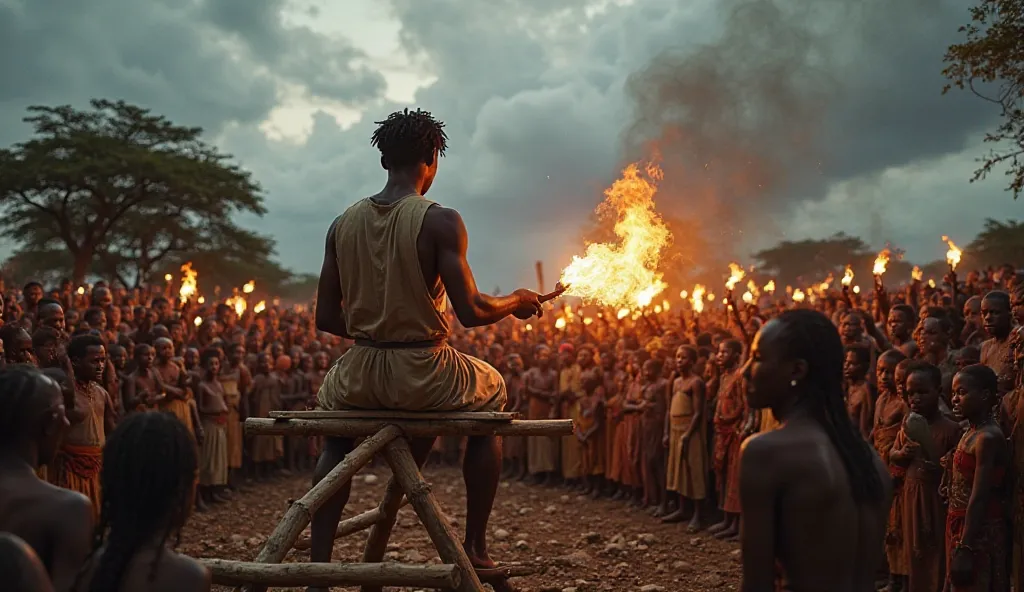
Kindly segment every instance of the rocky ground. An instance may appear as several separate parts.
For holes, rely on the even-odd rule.
[[[640,511],[628,509],[620,502],[583,498],[560,489],[539,487],[513,482],[502,482],[490,523],[492,557],[500,562],[525,564],[538,567],[538,574],[512,580],[522,592],[613,591],[684,592],[737,590],[739,578],[738,547],[703,535],[687,535],[684,525],[664,525]],[[299,476],[256,485],[230,502],[193,517],[183,535],[180,550],[192,556],[252,560],[281,517],[289,500],[300,497],[309,487],[309,476]],[[403,507],[387,553],[387,560],[411,562],[438,562],[436,554],[412,509]],[[452,469],[428,469],[427,476],[440,503],[461,532],[464,516],[464,490],[460,471]],[[346,517],[374,508],[380,500],[390,471],[384,468],[366,469],[357,477]],[[336,541],[334,556],[335,561],[359,559],[366,534],[362,532]],[[292,551],[286,561],[308,561],[308,552]]]

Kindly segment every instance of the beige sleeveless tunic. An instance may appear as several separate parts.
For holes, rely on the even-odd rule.
[[[416,411],[501,411],[507,399],[504,380],[496,369],[485,362],[457,351],[445,342],[451,330],[445,315],[446,292],[439,278],[433,286],[427,286],[419,264],[417,242],[425,214],[435,204],[418,195],[410,195],[390,205],[379,205],[367,198],[351,206],[335,223],[337,256],[343,297],[343,315],[348,332],[353,338],[384,342],[408,342],[439,341],[440,345],[410,349],[386,349],[356,345],[348,350],[327,373],[318,394],[318,406],[328,410],[373,409]]]

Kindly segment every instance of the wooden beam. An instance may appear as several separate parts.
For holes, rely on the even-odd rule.
[[[386,517],[380,506],[358,515],[339,522],[335,535],[336,540],[357,532],[361,531],[383,521]],[[302,537],[295,543],[295,549],[304,550],[311,548],[311,539],[308,537]],[[400,507],[405,505],[409,502],[403,496]]]
[[[455,589],[461,584],[461,572],[455,565],[414,565],[395,563],[355,563],[351,564],[329,563],[297,563],[271,564],[213,559],[199,559],[211,571],[214,584],[228,586],[254,584],[264,587],[347,587],[368,584],[376,585],[436,589]]]
[[[458,566],[462,572],[462,582],[458,588],[459,592],[484,592],[483,585],[463,547],[459,542],[453,529],[447,520],[443,518],[440,506],[432,494],[429,484],[425,481],[413,456],[408,443],[403,437],[390,442],[384,450],[384,455],[392,469],[395,479],[401,486],[425,528],[442,561]]]
[[[267,540],[257,556],[256,561],[260,563],[280,563],[295,543],[301,533],[309,524],[313,515],[330,497],[334,495],[361,469],[372,460],[373,456],[393,440],[401,437],[401,431],[396,427],[390,426],[368,438],[351,452],[320,481],[316,484],[301,498],[291,504],[281,521]]]
[[[529,437],[534,436],[554,437],[572,435],[574,423],[570,419],[511,421],[506,422],[457,420],[431,421],[349,419],[290,419],[250,418],[245,421],[245,434],[250,435],[319,436],[354,438],[372,436],[389,425],[397,426],[408,437],[435,437],[440,435],[463,436],[484,436],[488,435]]]
[[[517,412],[417,412],[382,410],[356,410],[334,411],[315,410],[311,411],[271,411],[268,416],[273,419],[359,419],[382,420],[412,420],[416,421],[437,420],[464,420],[505,422],[520,419],[521,414]]]

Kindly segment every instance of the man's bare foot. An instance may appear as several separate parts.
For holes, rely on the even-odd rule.
[[[694,534],[702,530],[703,526],[702,521],[699,515],[695,513],[688,525],[686,529],[687,533]]]
[[[728,520],[715,524],[708,528],[708,533],[713,535],[718,533],[728,528],[730,524]]]
[[[685,518],[685,512],[681,509],[671,513],[664,516],[661,520],[662,523],[675,523],[682,522]]]
[[[619,501],[623,499],[624,498],[624,494],[622,490],[618,489],[612,494],[610,499],[613,501]]]
[[[714,534],[715,537],[722,540],[730,540],[734,537],[738,537],[739,531],[738,527],[735,523],[731,523],[727,528],[718,532]]]

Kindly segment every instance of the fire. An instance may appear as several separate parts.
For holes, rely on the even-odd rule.
[[[84,295],[85,293],[85,288],[82,286],[80,286],[77,290],[77,294],[80,295]]]
[[[593,318],[589,317],[585,317],[583,320],[584,325],[590,326],[593,322]]]
[[[803,291],[798,288],[793,291],[792,298],[793,302],[803,302],[805,299],[805,295]]]
[[[704,305],[705,286],[698,284],[693,287],[691,304],[693,311],[698,314],[703,313]]]
[[[655,305],[654,309],[654,313],[657,314],[661,314],[662,310],[662,307],[659,305]]]
[[[662,310],[667,312],[671,309],[670,302],[667,300],[663,300],[662,305]]]
[[[179,290],[179,295],[182,305],[197,294],[197,272],[193,270],[191,262],[186,262],[180,269],[183,275],[181,281],[181,286]]]
[[[744,270],[736,263],[729,263],[730,272],[730,276],[726,283],[727,290],[732,291],[738,282],[744,278],[745,274]]]
[[[266,302],[262,300],[261,300],[254,306],[253,311],[254,313],[258,314],[262,312],[266,309]]]
[[[555,324],[555,328],[560,330],[564,330],[566,326],[566,319],[563,317],[561,317],[556,320]]]
[[[630,312],[631,311],[627,308],[622,308],[618,310],[617,315],[617,319],[620,320],[624,319],[625,317],[629,316]]]
[[[830,273],[825,280],[821,283],[819,287],[820,291],[825,292],[829,289],[831,284],[834,280],[834,276]]]
[[[525,329],[528,333],[529,332],[533,330],[532,324],[526,324]]]
[[[914,266],[912,270],[912,281],[921,281],[923,278],[923,273],[919,266]]]
[[[198,304],[204,304],[205,302],[205,297],[201,296],[197,299]]]
[[[934,280],[933,279],[929,279],[928,281],[928,285],[929,287],[934,289],[936,286],[936,284]]]
[[[754,298],[759,297],[760,295],[760,290],[756,284],[753,279],[750,279],[747,284],[747,291],[751,293]]]
[[[770,280],[763,288],[763,291],[768,293],[773,294],[775,290],[776,289],[774,280]]]
[[[204,318],[196,316],[193,322],[196,327],[200,327],[203,323],[203,319]]]
[[[682,290],[679,295],[681,299],[686,300],[689,298],[689,293],[687,290]]]
[[[706,297],[706,298],[708,302],[712,302],[715,301],[716,298],[714,293],[708,293]]]
[[[859,285],[855,285],[853,288],[853,291],[855,294],[859,294],[861,290]]]
[[[952,271],[954,271],[961,260],[962,252],[949,238],[950,237],[943,235],[942,240],[946,242],[949,248],[946,254],[946,260]]]
[[[247,307],[247,304],[245,300],[242,296],[236,294],[226,300],[225,303],[233,307],[237,315],[240,316],[244,313]]]
[[[876,257],[873,268],[873,274],[876,276],[882,276],[886,271],[887,265],[890,260],[890,256],[891,254],[889,249],[883,249]]]
[[[657,269],[663,249],[671,239],[668,228],[654,209],[655,183],[664,176],[658,167],[650,165],[646,168],[644,177],[635,163],[624,170],[621,178],[605,191],[605,201],[595,210],[601,218],[615,217],[614,233],[619,239],[614,243],[592,243],[588,245],[584,256],[574,256],[571,262],[562,272],[560,282],[568,288],[566,294],[609,306],[648,306],[653,298],[666,288],[663,276]]]
[[[742,296],[742,300],[747,304],[751,304],[753,302],[754,298],[753,294],[749,291],[745,291]]]
[[[850,286],[854,278],[854,274],[850,265],[847,265],[844,272],[844,276],[841,281],[843,286]]]
[[[173,278],[173,276],[169,273],[167,274],[165,274],[164,278],[165,282],[171,282]]]
[[[242,289],[243,293],[248,294],[252,293],[255,288],[255,280],[251,280],[245,284]]]

